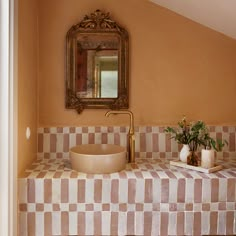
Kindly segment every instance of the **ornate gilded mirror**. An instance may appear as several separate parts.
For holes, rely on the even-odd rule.
[[[86,108],[127,109],[129,104],[128,89],[128,60],[128,45],[129,41],[127,31],[110,18],[110,14],[97,10],[89,16],[86,15],[81,22],[71,27],[67,33],[66,38],[66,108],[71,109],[76,109],[79,114]]]

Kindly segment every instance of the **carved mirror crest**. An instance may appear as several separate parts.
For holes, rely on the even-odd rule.
[[[126,109],[129,106],[128,85],[129,80],[128,75],[128,63],[129,59],[128,46],[129,40],[127,31],[110,18],[109,12],[107,13],[97,10],[89,16],[86,15],[81,22],[71,27],[67,33],[66,38],[66,108],[71,109],[76,109],[79,114],[86,108]]]

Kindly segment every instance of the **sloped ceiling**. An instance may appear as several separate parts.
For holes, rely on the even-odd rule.
[[[224,34],[232,38],[236,39],[236,0],[149,0],[152,2],[169,9],[175,12],[192,20]]]

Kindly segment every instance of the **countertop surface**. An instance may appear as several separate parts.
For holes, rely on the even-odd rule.
[[[221,161],[217,162],[217,164],[223,165],[223,169],[213,173],[208,174],[197,171],[174,166],[170,165],[169,162],[170,161],[158,159],[141,159],[137,158],[135,163],[128,163],[125,170],[119,172],[108,174],[87,174],[75,171],[71,169],[70,163],[68,159],[48,159],[38,160],[33,163],[30,168],[26,170],[20,178],[42,178],[46,179],[57,178],[65,179],[69,178],[88,179],[154,179],[181,179],[185,178],[192,179],[201,179],[224,178],[236,178],[236,161],[225,162]]]

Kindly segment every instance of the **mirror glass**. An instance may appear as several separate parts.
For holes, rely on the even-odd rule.
[[[76,109],[78,113],[87,108],[98,108],[121,109],[128,108],[128,33],[115,22],[110,19],[109,13],[104,13],[99,10],[97,10],[89,16],[85,16],[83,21],[71,27],[67,34],[66,41],[66,108]]]

